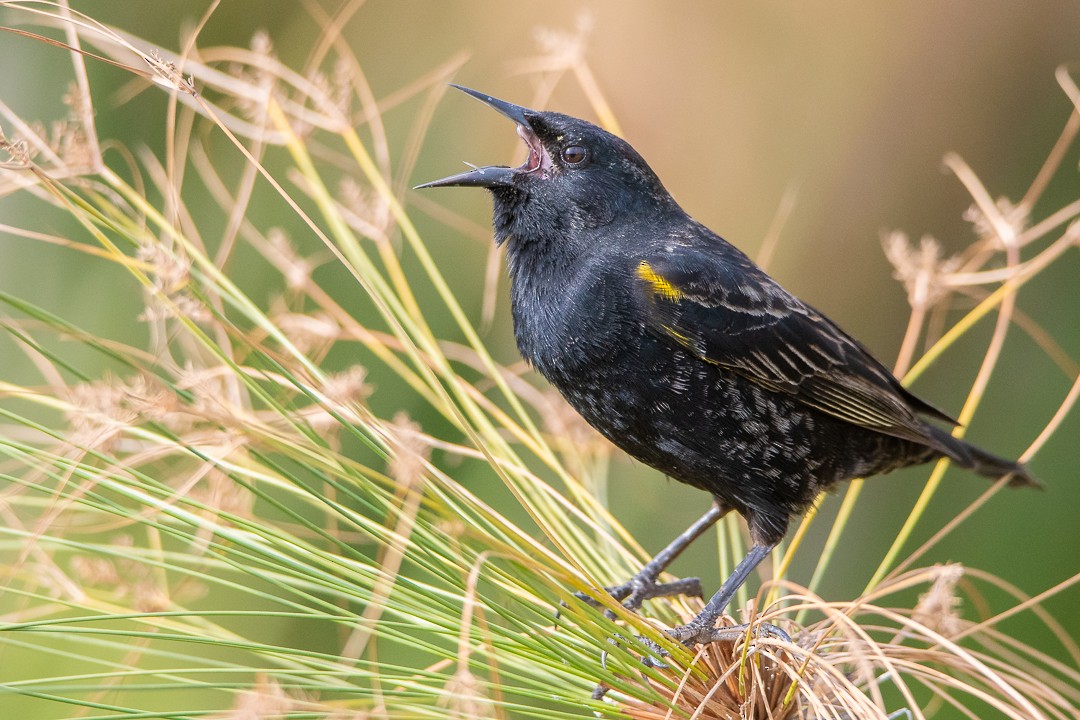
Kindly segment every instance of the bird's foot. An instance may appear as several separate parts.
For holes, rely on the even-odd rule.
[[[671,629],[665,632],[674,639],[689,647],[717,642],[738,640],[751,631],[756,637],[772,637],[787,642],[791,641],[790,636],[782,629],[774,625],[764,622],[718,627],[691,623]]]
[[[666,583],[658,583],[655,578],[638,575],[619,585],[604,588],[605,592],[618,601],[627,609],[634,611],[639,610],[644,602],[653,598],[686,596],[695,597],[703,597],[703,589],[699,578],[694,577],[682,579]],[[593,606],[600,606],[600,602],[584,593],[576,593],[575,597]],[[609,617],[614,615],[608,610]]]
[[[755,623],[718,627],[702,625],[691,623],[666,630],[665,634],[689,648],[716,642],[735,642],[751,632],[755,637],[771,637],[786,642],[792,642],[790,637],[783,629],[768,623]],[[647,638],[639,637],[639,641],[654,652],[644,658],[643,662],[646,666],[662,668],[667,665],[660,659],[669,655],[666,650]]]

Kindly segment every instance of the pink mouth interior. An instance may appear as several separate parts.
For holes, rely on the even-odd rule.
[[[516,128],[518,134],[526,144],[529,150],[529,156],[519,169],[524,172],[529,173],[534,172],[543,168],[547,168],[551,166],[550,158],[544,149],[542,144],[533,132],[528,128],[519,124]]]

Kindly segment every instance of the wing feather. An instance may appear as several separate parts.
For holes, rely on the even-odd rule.
[[[861,345],[824,316],[790,294],[741,253],[727,245],[719,254],[680,244],[640,259],[637,269],[638,287],[651,326],[691,350],[699,358],[730,370],[771,391],[786,394],[801,403],[842,420],[883,433],[937,446],[919,413],[955,424],[951,417],[911,394]]]

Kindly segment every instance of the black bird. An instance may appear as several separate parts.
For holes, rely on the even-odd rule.
[[[790,294],[739,250],[689,216],[668,193],[655,173],[626,141],[588,122],[557,113],[524,108],[463,87],[455,86],[513,120],[530,153],[522,167],[487,166],[419,186],[476,186],[493,193],[495,242],[506,247],[515,334],[520,352],[593,427],[630,455],[676,479],[712,494],[714,506],[626,584],[607,589],[628,608],[637,609],[645,599],[695,588],[694,580],[658,585],[658,576],[691,541],[733,509],[747,521],[753,547],[696,618],[668,634],[687,644],[708,642],[732,634],[714,625],[741,584],[785,534],[791,517],[808,509],[820,491],[839,483],[945,457],[988,478],[1011,475],[1011,486],[1036,485],[1024,466],[977,449],[923,418],[955,426],[951,417],[907,391],[867,349],[819,312]]]

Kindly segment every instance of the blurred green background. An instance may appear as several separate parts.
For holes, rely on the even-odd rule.
[[[582,50],[623,131],[691,214],[754,256],[787,191],[798,191],[769,270],[787,287],[828,314],[891,365],[909,315],[905,296],[881,250],[881,232],[900,228],[916,239],[928,232],[954,253],[974,241],[972,226],[961,217],[971,198],[940,160],[954,150],[970,164],[993,195],[1018,200],[1042,164],[1073,108],[1053,77],[1063,62],[1080,69],[1080,4],[1073,2],[701,2],[669,3],[368,0],[344,31],[378,98],[387,96],[463,50],[471,54],[454,81],[528,106],[536,95],[535,75],[522,74],[522,61],[542,55],[536,36],[541,27],[573,33],[586,9],[592,25]],[[956,561],[993,572],[1033,595],[1080,572],[1079,413],[1073,413],[1031,466],[1048,491],[1003,493],[930,553],[925,562]],[[117,296],[103,265],[0,235],[1,287],[110,336],[143,333],[135,294]],[[1018,456],[1047,422],[1072,382],[1028,337],[1015,327],[968,438],[1003,455]],[[850,597],[862,589],[922,487],[924,468],[877,479],[868,486],[822,591],[825,597]],[[459,171],[462,160],[485,164],[520,161],[520,145],[506,120],[456,92],[442,99],[410,185]],[[609,491],[614,512],[649,549],[657,549],[705,509],[708,498],[621,458],[613,465]],[[67,114],[61,103],[71,68],[62,50],[6,34],[0,37],[0,98],[24,118],[50,122]],[[198,45],[247,44],[255,30],[266,29],[285,64],[300,68],[321,31],[302,2],[225,0],[203,29]],[[1080,361],[1080,271],[1075,250],[1019,296],[1019,308],[1045,328],[1074,360]],[[99,93],[98,122],[101,136],[164,152],[164,95],[153,89],[120,109],[112,101],[120,75],[91,61],[91,81]],[[148,43],[176,51],[182,32],[206,10],[207,2],[98,2],[74,2],[74,6]],[[489,247],[415,212],[422,233],[475,318],[479,318],[480,278]],[[916,384],[915,391],[954,415],[958,413],[991,333],[986,320]],[[916,537],[924,540],[986,487],[982,480],[953,469]],[[1079,147],[1074,146],[1034,214],[1038,219],[1077,198]],[[482,193],[450,190],[427,196],[486,227],[491,209]],[[719,581],[713,538],[707,538],[673,568],[677,575],[701,574],[708,588]],[[594,112],[570,76],[557,85],[546,108],[594,119]],[[498,360],[516,362],[503,286],[496,321],[486,337]],[[385,118],[394,152],[402,148],[419,100],[392,109]],[[1074,637],[1080,635],[1080,604],[1074,591],[1046,603]],[[32,227],[34,207],[25,197],[0,198],[3,222]],[[791,575],[805,583],[829,523],[819,521]],[[1025,639],[1062,657],[1039,626],[1027,622]],[[15,356],[3,372],[28,383],[35,375]],[[821,510],[826,519],[835,513],[839,500],[828,499]]]

